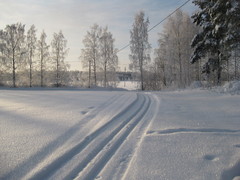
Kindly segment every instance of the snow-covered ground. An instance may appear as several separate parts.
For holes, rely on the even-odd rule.
[[[129,90],[136,90],[140,89],[139,82],[135,81],[121,81],[119,82],[117,87],[119,88],[123,88]]]
[[[199,180],[209,180],[213,179],[230,180],[240,175],[240,96],[227,94],[204,90],[191,90],[164,92],[97,91],[77,90],[52,90],[48,89],[42,90],[17,90],[1,89],[0,95],[0,179],[92,179],[128,179],[184,180],[188,179]]]

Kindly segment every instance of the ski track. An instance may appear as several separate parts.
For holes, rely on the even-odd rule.
[[[128,158],[124,162],[124,164],[116,170],[112,168],[114,174],[121,179],[125,174],[131,161],[131,155],[136,151],[140,141],[146,134],[149,125],[155,112],[151,115],[150,109],[154,108],[154,99],[151,94],[141,93],[136,93],[136,98],[123,108],[120,108],[126,101],[123,97],[122,99],[123,94],[118,95],[113,97],[108,101],[99,106],[99,107],[88,112],[85,117],[56,139],[31,156],[10,172],[1,177],[0,179],[27,179],[31,180],[54,179],[62,179],[67,180],[71,179],[82,180],[80,179],[88,180],[101,178],[100,174],[108,164],[111,166],[111,159],[115,159],[114,155],[118,156],[122,154],[117,152],[122,148],[124,153],[128,154]],[[119,107],[121,111],[117,112],[108,120],[98,128],[91,131],[78,143],[59,155],[52,159],[51,155],[58,152],[59,149],[64,147],[64,144],[68,142],[78,131],[84,130],[85,124],[99,117],[99,113],[105,114],[112,114],[107,109],[112,106]],[[125,148],[124,144],[128,139],[132,139],[128,143],[132,144],[129,148]]]
[[[72,148],[55,160],[51,162],[51,163],[44,167],[34,175],[32,175],[34,176],[26,179],[33,179],[31,180],[40,179],[47,179],[49,178],[62,167],[70,161],[74,156],[78,154],[92,142],[97,137],[103,132],[105,131],[107,127],[113,123],[115,121],[116,117],[120,116],[125,113],[125,109],[127,109],[133,104],[137,103],[137,99],[134,101],[121,112],[117,115],[111,120],[95,131],[85,137],[83,141],[82,141],[78,144]],[[109,103],[109,105],[112,105],[112,103]]]
[[[114,104],[114,102],[121,98],[123,94],[118,94],[120,95],[114,96],[107,101],[102,104],[97,108],[95,109],[87,116],[79,122],[75,124],[71,127],[64,133],[44,147],[39,151],[31,156],[25,161],[21,163],[11,171],[1,177],[0,178],[1,179],[5,180],[6,179],[30,179],[32,178],[28,178],[24,177],[29,173],[29,169],[33,169],[39,165],[42,162],[47,159],[48,156],[53,153],[63,146],[74,134],[81,130],[80,128],[84,127],[83,125],[87,123],[92,119],[96,117],[101,112],[106,110],[106,109]],[[57,167],[55,163],[64,163],[64,160],[66,160],[72,155],[70,154],[75,152],[80,148],[82,144],[78,144],[65,153],[65,156],[62,156],[48,166],[43,168],[40,174],[40,176],[42,175],[46,176],[47,174],[49,177],[49,172],[56,171],[58,170],[53,168]],[[34,176],[33,179],[36,177],[38,179],[43,179],[40,177]],[[87,136],[84,141],[85,144],[88,138]],[[48,168],[50,169],[45,169]],[[16,176],[17,173],[17,178]]]
[[[148,110],[150,106],[150,98],[147,96],[139,95],[138,106],[133,114],[132,114],[124,121],[120,124],[120,126],[113,130],[111,134],[106,137],[103,141],[103,143],[100,143],[98,149],[95,149],[94,157],[88,158],[87,159],[90,163],[92,158],[94,162],[93,164],[93,162],[88,166],[80,173],[76,179],[84,179],[88,180],[96,178],[101,171],[106,165],[120,147],[124,142],[133,130],[143,118],[143,117]],[[63,179],[70,179],[69,175],[67,177]],[[143,97],[143,102],[139,100]],[[75,177],[75,173],[71,174],[70,172],[70,175],[74,175]],[[103,149],[106,145],[107,149]],[[83,169],[77,169],[79,170],[77,171],[81,170]]]
[[[143,120],[145,115],[148,111],[152,100],[148,94],[137,93],[137,98],[119,113],[114,116],[113,118],[96,130],[88,135],[78,144],[70,149],[62,155],[45,166],[30,176],[25,176],[24,179],[38,180],[43,179],[54,179],[58,178],[65,179],[81,179],[88,180],[97,178],[99,173],[101,172],[128,137],[131,133],[138,125],[141,120]],[[68,165],[72,168],[65,174],[59,177],[58,173],[61,172],[61,169],[67,169]],[[108,103],[109,106],[113,103]],[[106,107],[104,105],[104,110]],[[74,165],[73,167],[72,162]]]

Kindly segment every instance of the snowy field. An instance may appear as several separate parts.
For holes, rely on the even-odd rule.
[[[121,88],[129,90],[136,90],[140,89],[140,86],[138,82],[136,81],[120,81],[117,86],[119,88]]]
[[[240,96],[220,93],[204,90],[190,90],[166,92],[101,91],[73,90],[52,90],[48,89],[42,90],[17,90],[1,89],[0,94],[0,180],[31,179],[37,180],[54,179],[96,179],[155,180],[231,180],[240,176]]]

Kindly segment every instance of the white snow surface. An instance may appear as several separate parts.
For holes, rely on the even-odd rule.
[[[119,82],[117,87],[120,88],[121,88],[129,90],[139,90],[140,88],[139,82],[135,81],[121,81]]]
[[[146,92],[112,91],[94,90],[96,91],[64,89],[60,90],[40,89],[30,90],[22,89],[18,90],[2,89],[0,95],[0,179],[6,180],[25,179],[96,179],[155,180],[184,180],[188,179],[195,180],[226,180],[239,179],[240,173],[240,96],[213,92],[201,89],[166,92]]]

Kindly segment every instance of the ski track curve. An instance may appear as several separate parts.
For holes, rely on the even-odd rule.
[[[107,108],[113,105],[118,100],[123,96],[123,94],[119,94],[110,98],[109,100],[103,103],[98,107],[94,109],[86,116],[79,122],[75,124],[71,127],[65,132],[61,135],[51,142],[34,154],[14,168],[13,170],[7,173],[0,177],[0,179],[6,180],[9,179],[31,179],[28,177],[25,176],[29,173],[29,169],[33,169],[32,170],[48,158],[49,155],[52,154],[60,148],[73,136],[84,127],[83,125],[87,123],[93,119],[100,113],[102,113],[102,111],[106,111]],[[41,179],[43,178],[38,178]]]
[[[147,96],[143,96],[143,94],[139,95],[139,99],[137,104],[138,105],[132,106],[136,108],[136,111],[132,112],[132,114],[116,128],[112,131],[112,133],[105,138],[102,143],[99,144],[99,148],[95,151],[94,156],[89,159],[87,158],[89,163],[87,164],[86,165],[84,169],[77,169],[81,171],[75,179],[81,179],[88,180],[95,179],[101,171],[106,165],[120,147],[133,130],[138,124],[142,119],[144,115],[148,110],[150,106],[150,98]],[[69,179],[73,178],[73,176],[75,176],[77,171],[76,170],[73,174],[71,173],[68,175],[72,175],[72,177],[68,176],[63,179]],[[103,148],[106,147],[106,149]]]
[[[46,161],[51,161],[42,166],[38,167],[41,162],[38,160],[33,159],[34,161],[28,165],[32,166],[31,172],[28,172],[24,168],[25,164],[21,164],[16,171],[23,171],[23,173],[19,175],[19,179],[41,180],[44,179],[62,179],[67,180],[71,179],[80,180],[90,180],[100,178],[99,174],[103,171],[106,166],[111,166],[110,162],[114,160],[114,155],[123,147],[124,149],[124,144],[130,137],[135,138],[140,135],[140,140],[147,130],[148,126],[155,114],[152,114],[146,118],[146,113],[150,114],[149,108],[150,109],[154,108],[154,99],[151,94],[143,93],[136,93],[136,99],[134,100],[121,111],[115,115],[103,125],[91,132],[77,144],[69,149],[58,157],[52,160],[47,158],[49,157],[41,151],[34,155],[39,157]],[[92,119],[97,117],[99,112],[113,105],[115,100],[120,99],[121,95],[112,98],[101,106],[103,109],[100,108],[91,113],[85,118],[84,122],[90,121]],[[127,160],[125,166],[121,168],[122,174],[118,175],[120,179],[124,177],[128,168],[127,165],[131,162],[131,158]],[[138,140],[133,142],[137,144],[131,145],[131,153],[136,152]],[[51,147],[45,147],[45,149],[55,150],[61,145]],[[139,129],[138,133],[134,133],[134,129]],[[60,143],[65,143],[68,139],[66,139]],[[9,174],[3,177],[7,178]]]
[[[64,168],[75,156],[83,151],[89,144],[96,142],[94,141],[97,137],[101,137],[100,135],[106,131],[111,126],[115,124],[118,117],[120,117],[124,116],[124,115],[128,109],[132,107],[132,106],[135,107],[135,105],[139,104],[139,100],[141,99],[138,94],[136,98],[133,102],[132,102],[119,113],[112,118],[112,119],[102,126],[86,136],[82,141],[73,147],[56,159],[52,161],[45,166],[43,167],[39,170],[30,175],[31,176],[27,175],[23,178],[25,179],[38,180],[47,179],[55,179],[57,178],[52,178],[53,175],[59,171],[59,169]],[[107,106],[103,106],[101,107],[105,109],[109,106],[115,105],[111,102],[109,102],[108,101]],[[91,149],[88,154],[89,157],[91,154]],[[117,98],[118,100],[120,97]],[[115,98],[113,98],[113,99],[117,99]]]

